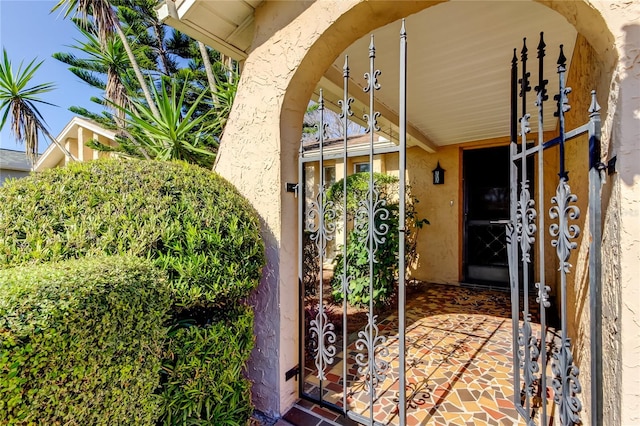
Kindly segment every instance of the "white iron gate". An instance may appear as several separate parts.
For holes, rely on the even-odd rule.
[[[380,147],[375,139],[380,113],[375,110],[380,72],[375,65],[376,53],[373,36],[369,48],[369,70],[365,75],[369,104],[364,117],[369,138],[365,165],[366,189],[357,200],[350,198],[348,183],[350,158],[364,153],[350,148],[348,125],[353,98],[349,96],[349,62],[346,56],[343,71],[343,97],[340,101],[343,136],[339,141],[326,139],[324,92],[320,91],[318,140],[313,143],[302,143],[299,156],[299,213],[300,349],[300,394],[318,404],[335,410],[363,424],[377,425],[374,417],[379,386],[389,377],[397,381],[397,419],[400,425],[406,425],[407,400],[405,315],[406,227],[406,144],[407,42],[403,20],[400,36],[399,144]],[[568,182],[564,153],[565,142],[588,131],[590,142],[589,162],[590,266],[591,363],[592,425],[601,424],[602,409],[600,297],[600,194],[601,181],[599,108],[593,92],[588,124],[570,131],[565,130],[564,115],[569,109],[568,96],[572,89],[565,87],[566,60],[561,50],[558,62],[559,92],[555,97],[560,130],[558,137],[550,141],[543,140],[543,106],[547,98],[547,82],[542,75],[545,46],[542,35],[538,48],[539,80],[536,90],[538,141],[530,146],[527,142],[531,116],[527,111],[526,96],[530,89],[526,44],[521,51],[522,74],[518,79],[518,61],[515,51],[512,63],[512,89],[510,167],[510,220],[507,226],[507,244],[512,310],[513,344],[514,405],[528,425],[547,425],[550,415],[546,394],[547,387],[553,390],[556,415],[563,425],[579,424],[581,409],[579,371],[573,360],[571,339],[567,336],[567,276],[570,272],[569,256],[576,247],[574,240],[580,231],[574,222],[580,213]],[[376,295],[381,290],[376,268],[390,241],[398,241],[393,248],[397,261],[398,306],[392,341],[381,329],[390,327],[376,313]],[[548,347],[546,338],[550,305],[550,287],[545,281],[545,249],[555,248],[560,264],[558,290],[561,335],[556,346]],[[381,191],[374,170],[374,156],[391,152],[399,153],[397,192],[391,196]],[[547,205],[544,197],[544,149],[556,146],[560,149],[557,190]],[[366,320],[354,329],[347,318],[348,300],[358,290],[366,304]],[[540,333],[533,332],[529,295],[534,293],[540,316]],[[350,400],[356,394],[369,400],[366,412],[352,410]],[[342,312],[332,312],[326,302],[329,291],[342,302]],[[342,166],[342,185],[333,183],[337,171],[324,172],[328,163]],[[527,169],[528,164],[534,164],[538,190],[534,193]],[[356,260],[347,247],[356,243],[361,245],[365,255]],[[537,249],[539,281],[534,283],[532,256]],[[335,256],[333,277],[325,268],[328,258]],[[365,272],[360,276],[354,275],[353,262],[359,262]],[[550,238],[544,234],[548,207]],[[398,361],[395,370],[390,364],[390,351]],[[518,113],[518,85],[522,104]]]

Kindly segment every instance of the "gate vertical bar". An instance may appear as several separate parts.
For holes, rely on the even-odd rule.
[[[343,311],[343,410],[346,412],[348,408],[347,397],[348,399],[348,384],[347,375],[348,371],[347,354],[348,340],[347,309],[349,285],[347,273],[348,260],[347,255],[347,201],[348,151],[348,117],[353,115],[350,109],[350,105],[353,101],[353,98],[349,98],[348,91],[349,69],[348,60],[348,56],[345,56],[345,62],[343,68],[343,99],[339,101],[339,105],[342,107],[340,116],[343,121],[343,205],[343,275],[341,278],[342,283]]]
[[[526,95],[531,89],[529,81],[530,74],[527,70],[528,50],[525,37],[521,52],[522,76],[520,81],[522,104],[522,114],[520,120],[520,131],[521,143],[520,162],[521,184],[517,215],[518,219],[518,235],[520,243],[523,287],[523,324],[519,332],[519,345],[522,349],[523,360],[522,367],[523,371],[525,407],[527,422],[531,424],[532,412],[532,403],[533,385],[538,364],[532,362],[532,352],[536,350],[532,342],[531,318],[529,308],[529,276],[530,252],[535,239],[535,224],[536,212],[530,195],[529,182],[527,176],[527,134],[531,131],[529,121],[531,115],[527,112]]]
[[[552,241],[552,246],[556,247],[556,251],[560,265],[561,329],[561,340],[560,347],[553,353],[552,370],[554,377],[552,384],[554,391],[554,400],[558,406],[560,425],[572,425],[580,422],[579,413],[582,407],[580,401],[575,395],[581,392],[581,386],[578,379],[579,369],[573,362],[573,355],[571,349],[571,340],[567,334],[567,275],[570,271],[571,266],[568,260],[572,251],[577,247],[577,243],[572,240],[578,237],[580,230],[578,226],[569,224],[569,220],[577,220],[581,214],[576,204],[577,196],[571,193],[571,189],[568,183],[568,173],[565,167],[564,145],[566,141],[564,113],[570,110],[567,96],[572,90],[565,86],[566,60],[561,44],[558,62],[559,92],[554,98],[557,102],[557,115],[559,119],[559,170],[559,181],[555,196],[551,202],[556,205],[549,210],[551,219],[558,219],[558,223],[550,226],[551,236],[558,238]]]
[[[374,189],[374,173],[373,166],[375,125],[376,119],[374,111],[374,92],[376,88],[375,51],[374,38],[372,34],[369,50],[370,67],[369,106],[370,119],[368,128],[370,133],[369,170],[368,226],[369,266],[369,313],[370,323],[375,322],[374,311],[374,269],[375,255],[374,250],[375,246],[374,235],[375,218]],[[373,334],[374,328],[369,326],[369,370],[370,392],[370,420],[373,425],[374,419],[375,385],[374,383],[375,371],[375,346]]]
[[[304,216],[305,188],[304,165],[303,160],[304,154],[303,143],[301,139],[299,150],[298,161],[298,182],[297,186],[298,208],[298,256],[299,288],[299,330],[298,335],[299,341],[298,345],[299,365],[299,393],[301,396],[304,392],[305,362],[304,344],[306,329],[301,325],[305,323],[304,297],[305,293],[304,272],[304,233],[305,229]]]
[[[603,421],[603,414],[602,363],[602,320],[601,289],[601,241],[602,237],[601,222],[601,188],[602,184],[600,155],[601,121],[599,113],[600,107],[597,102],[595,91],[592,91],[592,101],[589,109],[590,117],[588,129],[589,139],[589,185],[590,189],[589,196],[589,206],[591,238],[589,252],[590,316],[591,372],[591,425],[600,425]]]
[[[317,139],[319,143],[319,178],[318,191],[315,202],[312,202],[307,215],[307,230],[311,232],[311,240],[315,242],[318,252],[318,262],[319,272],[318,276],[319,294],[318,312],[315,318],[310,321],[309,333],[311,338],[317,338],[314,357],[317,374],[320,399],[322,402],[324,383],[326,379],[325,370],[327,366],[332,364],[336,353],[334,325],[330,322],[324,308],[324,293],[323,284],[324,278],[323,265],[326,254],[327,241],[332,240],[335,229],[335,210],[333,203],[326,200],[326,193],[324,173],[324,149],[326,125],[324,121],[324,96],[321,88],[318,102],[320,115],[319,134]]]
[[[323,400],[323,391],[325,375],[324,372],[325,367],[324,362],[324,317],[323,270],[326,242],[324,237],[325,225],[325,209],[324,172],[324,155],[323,151],[324,145],[325,126],[324,119],[324,103],[323,90],[320,88],[319,99],[319,110],[320,114],[319,133],[319,170],[318,203],[319,217],[318,236],[319,248],[318,252],[319,270],[319,297],[317,323],[316,322],[318,339],[316,366],[318,370],[319,390],[320,399]],[[313,320],[310,324],[313,330]]]
[[[538,235],[539,263],[539,280],[537,284],[538,292],[537,300],[539,304],[540,316],[540,383],[538,391],[542,410],[541,415],[541,424],[547,424],[547,412],[546,381],[547,359],[546,336],[547,327],[546,320],[546,310],[550,305],[548,301],[548,293],[551,289],[546,285],[545,268],[545,217],[543,213],[545,204],[544,187],[544,136],[543,113],[543,103],[548,100],[547,89],[548,80],[544,79],[543,65],[546,44],[544,43],[543,32],[541,32],[538,48],[538,84],[535,88],[537,97],[536,104],[538,111],[538,200],[538,209],[541,213],[538,218],[539,231]]]
[[[405,341],[405,283],[406,265],[405,252],[406,234],[405,230],[406,224],[405,212],[406,192],[406,119],[407,73],[407,37],[404,18],[403,18],[400,35],[400,58],[399,125],[399,222],[399,269],[398,300],[399,366],[399,417],[402,426],[406,421],[406,387],[405,370],[406,366]]]
[[[517,334],[519,329],[519,304],[518,263],[517,256],[518,252],[517,237],[517,185],[518,181],[517,168],[517,158],[518,154],[517,139],[517,124],[518,108],[517,103],[518,61],[515,47],[514,49],[511,70],[511,132],[510,155],[510,214],[511,220],[507,230],[508,254],[509,271],[511,292],[512,322],[512,342],[513,364],[514,386],[514,406],[518,407],[522,405],[519,396],[520,380],[519,359]]]

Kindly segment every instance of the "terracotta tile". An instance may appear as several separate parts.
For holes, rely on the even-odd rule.
[[[315,426],[319,424],[321,420],[318,418],[308,413],[301,410],[294,406],[293,408],[286,413],[282,418],[296,426]]]
[[[339,416],[337,413],[333,412],[321,407],[316,406],[312,408],[312,411],[317,414],[326,419],[332,420],[332,421],[336,420]]]

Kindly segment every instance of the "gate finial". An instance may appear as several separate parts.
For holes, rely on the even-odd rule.
[[[529,82],[530,72],[526,72],[526,65],[528,57],[528,49],[526,45],[526,36],[523,40],[523,46],[521,51],[522,71],[522,77],[519,81],[521,86],[520,97],[522,97],[522,116],[524,117],[526,113],[526,93],[531,91],[531,87]]]
[[[538,53],[537,57],[539,61],[539,79],[538,86],[535,87],[535,90],[538,95],[537,104],[541,107],[543,102],[548,100],[546,85],[548,84],[548,80],[543,78],[544,73],[543,60],[545,56],[545,49],[546,45],[543,38],[544,33],[540,31],[540,41],[537,47]]]
[[[588,111],[591,117],[594,114],[599,112],[601,108],[597,101],[596,95],[596,91],[592,89],[591,94],[591,103]]]
[[[371,35],[369,49],[369,58],[375,58],[375,51],[374,36],[372,33]]]
[[[560,52],[559,57],[557,62],[558,66],[558,72],[562,72],[566,71],[566,62],[567,58],[565,56],[563,52],[563,44],[560,44]]]

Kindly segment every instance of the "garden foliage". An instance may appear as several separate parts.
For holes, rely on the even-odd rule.
[[[240,373],[251,351],[253,317],[245,311],[244,300],[258,284],[264,262],[264,248],[259,231],[259,222],[254,209],[227,181],[210,171],[188,163],[130,160],[102,159],[87,163],[74,163],[6,183],[0,190],[0,270],[20,266],[39,268],[45,264],[75,258],[124,255],[145,259],[166,274],[170,297],[170,307],[165,325],[172,330],[171,338],[164,347],[162,375],[158,363],[155,373],[162,388],[154,390],[162,404],[155,412],[156,420],[169,424],[221,424],[218,419],[225,419],[226,424],[244,424],[251,413],[250,386]],[[151,394],[140,398],[142,416],[150,406],[157,407]],[[114,421],[108,424],[143,424],[132,417],[130,421]],[[50,400],[51,408],[66,402]],[[6,380],[5,371],[0,370],[0,383]],[[124,366],[120,374],[127,377],[131,374]],[[100,413],[100,405],[93,410]]]
[[[175,304],[180,307],[205,306],[222,306],[248,296],[258,283],[264,256],[257,217],[253,208],[228,182],[215,173],[185,163],[130,160],[104,159],[87,163],[71,163],[67,167],[48,170],[6,184],[0,193],[0,269],[25,263],[42,262],[106,254],[128,254],[151,259],[155,265],[168,272]]]
[[[198,327],[191,324],[177,324],[170,333],[166,360],[163,372],[163,421],[165,425],[182,424],[186,418],[189,425],[245,425],[251,414],[250,395],[251,383],[244,377],[243,369],[253,347],[253,311],[245,306],[239,306],[218,314],[223,315],[205,327]]]
[[[0,270],[0,419],[2,424],[26,424],[113,425],[120,424],[153,425],[157,414],[159,399],[154,393],[159,385],[159,372],[162,356],[162,345],[166,335],[165,323],[169,305],[169,291],[165,277],[147,261],[129,257],[111,256],[44,264],[34,268],[29,266]]]
[[[394,176],[380,173],[374,173],[374,188],[378,195],[378,201],[382,202],[374,215],[374,228],[383,232],[382,239],[374,253],[373,272],[373,302],[377,307],[388,302],[395,292],[399,271],[398,257],[399,237],[398,227],[399,223],[398,178]],[[347,210],[347,243],[346,247],[347,263],[347,275],[349,282],[348,303],[354,306],[364,306],[370,304],[370,268],[368,230],[368,218],[360,202],[367,199],[369,192],[370,172],[351,174],[346,180],[347,192],[346,206]],[[408,266],[416,259],[417,254],[415,240],[417,228],[429,222],[425,219],[417,220],[415,205],[418,201],[411,194],[407,187],[405,216],[406,216],[405,253]],[[344,273],[344,252],[340,247],[334,260],[334,275],[332,279],[333,296],[336,301],[341,301],[343,297],[342,286],[342,277]],[[334,203],[337,212],[336,219],[343,218],[344,195],[344,180],[340,180],[329,188],[327,200]]]

